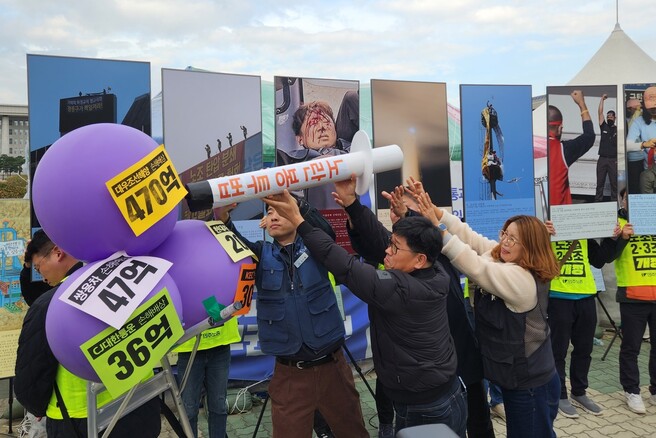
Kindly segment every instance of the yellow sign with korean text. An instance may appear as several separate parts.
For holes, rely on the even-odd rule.
[[[106,183],[109,192],[133,232],[138,236],[147,230],[174,209],[187,193],[163,145],[161,145],[141,160]]]
[[[80,346],[82,351],[112,396],[117,397],[126,392],[147,376],[161,359],[185,332],[166,288],[158,293],[138,308],[120,329],[108,328]]]
[[[256,258],[254,254],[246,244],[240,239],[221,221],[211,221],[206,223],[206,225],[210,231],[228,254],[233,261],[233,262],[237,262],[247,257]]]

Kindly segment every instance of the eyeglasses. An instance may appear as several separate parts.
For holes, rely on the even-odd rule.
[[[516,238],[511,236],[504,230],[500,230],[499,233],[499,243],[503,243],[504,241],[507,243],[508,247],[513,247],[517,244],[521,244]]]
[[[415,252],[411,249],[399,248],[396,243],[394,243],[390,238],[389,246],[391,250],[392,254],[392,255],[396,255],[399,250],[404,251]]]
[[[41,258],[41,262],[39,264],[35,264],[33,265],[36,272],[41,276],[40,267],[44,260],[46,260],[52,252],[55,246],[54,246]]]

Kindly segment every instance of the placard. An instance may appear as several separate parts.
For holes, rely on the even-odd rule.
[[[68,286],[60,296],[60,300],[116,328],[120,328],[127,320],[137,307],[153,289],[172,265],[169,261],[155,257],[145,256],[130,257],[124,252],[117,252],[108,258],[94,263],[86,271],[85,275],[78,278]]]
[[[257,258],[247,245],[238,238],[222,221],[211,221],[205,223],[209,230],[234,262],[237,262],[247,257]]]
[[[106,183],[109,192],[133,232],[138,236],[147,230],[174,209],[185,196],[187,192],[183,186],[178,175],[163,146],[161,145],[152,152],[129,168]]]
[[[184,333],[180,320],[166,287],[136,310],[125,324],[118,329],[108,328],[84,343],[80,347],[112,397],[118,397],[140,382],[154,367]]]
[[[242,308],[238,311],[234,313],[235,316],[247,314],[250,310],[252,302],[255,285],[256,264],[246,263],[241,265],[241,268],[236,293],[233,302],[237,302],[238,301],[242,303]]]

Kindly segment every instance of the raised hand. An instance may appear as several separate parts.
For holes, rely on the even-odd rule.
[[[414,177],[410,176],[406,181],[407,187],[404,189],[409,193],[416,199],[420,194],[425,192],[423,185],[420,181],[416,180],[415,179]]]
[[[391,193],[384,191],[381,192],[381,195],[386,198],[389,202],[390,208],[396,216],[400,218],[404,217],[407,213],[408,209],[403,201],[404,189],[402,186],[397,186]]]
[[[339,181],[334,183],[335,187],[335,192],[332,192],[332,195],[337,204],[344,208],[350,206],[356,199],[356,174],[351,174],[350,178],[343,181]]]
[[[220,220],[224,223],[228,221],[229,217],[229,213],[237,206],[237,203],[233,203],[225,206],[219,207],[213,209],[213,215],[216,220]]]
[[[278,215],[290,221],[295,226],[300,225],[304,220],[300,212],[296,199],[292,196],[286,188],[282,194],[270,195],[262,199],[267,205],[275,209]]]
[[[416,198],[419,210],[422,215],[430,220],[436,226],[440,223],[439,219],[441,218],[441,210],[435,206],[432,202],[429,193],[423,192]],[[437,216],[439,211],[439,217]]]

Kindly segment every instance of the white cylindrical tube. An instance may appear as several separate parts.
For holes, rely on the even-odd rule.
[[[210,198],[214,208],[279,193],[286,189],[290,191],[305,189],[347,179],[354,173],[362,183],[368,187],[372,171],[376,173],[399,168],[403,162],[403,153],[397,145],[393,145],[372,149],[365,131],[359,131],[354,138],[353,146],[350,153],[326,157],[288,165],[265,169],[188,184],[187,202],[192,211],[209,208]],[[359,187],[358,193],[362,194],[362,187]]]

